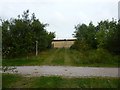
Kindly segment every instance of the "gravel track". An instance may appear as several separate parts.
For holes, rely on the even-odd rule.
[[[67,66],[17,66],[16,69],[17,72],[13,72],[16,73],[21,74],[27,77],[38,76],[60,76],[75,77],[87,77],[85,76],[89,77],[87,76],[91,77],[89,76],[105,77],[120,77],[118,74],[120,73],[118,72],[120,69],[120,68],[111,68],[95,67],[83,67]],[[7,72],[2,72],[5,73],[14,73],[11,71],[5,71]]]

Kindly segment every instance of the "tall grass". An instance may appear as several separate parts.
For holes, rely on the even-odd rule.
[[[114,65],[118,65],[118,64],[120,60],[120,55],[114,55],[107,51],[108,50],[102,49],[96,49],[98,50],[94,50],[80,51],[82,52],[74,50],[70,50],[70,52],[69,52],[71,57],[74,61],[74,64],[78,65],[85,64],[107,64],[111,65],[109,64]]]
[[[4,66],[6,65],[11,66],[15,66],[32,65],[64,65],[81,66],[100,66],[104,67],[108,66],[106,67],[112,66],[117,67],[120,61],[120,55],[116,55],[111,53],[104,49],[89,50],[85,51],[80,51],[68,49],[63,48],[61,49],[53,49],[46,51],[42,52],[37,56],[32,56],[20,58],[16,58],[12,59],[3,60],[3,64]]]

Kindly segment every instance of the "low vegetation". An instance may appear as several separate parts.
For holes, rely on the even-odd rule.
[[[19,75],[15,75],[14,73],[14,75],[10,74],[3,74],[3,83],[2,81],[3,88],[118,88],[118,82],[119,84],[118,78],[103,78],[99,77],[83,78],[73,78],[57,77],[53,76],[47,77],[41,76],[43,77],[23,77]]]
[[[62,65],[79,66],[94,66],[101,67],[99,66],[104,67],[118,67],[118,62],[120,62],[119,59],[120,61],[120,57],[119,55],[115,55],[108,52],[107,50],[101,49],[94,50],[82,51],[81,52],[76,50],[61,48],[63,49],[50,49],[40,53],[39,54],[38,56],[31,55],[31,56],[24,57],[20,58],[8,59],[3,59],[3,66],[18,66],[35,65]]]

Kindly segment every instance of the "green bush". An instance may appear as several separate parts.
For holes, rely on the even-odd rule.
[[[116,64],[119,57],[114,56],[106,50],[101,48],[100,48],[96,50],[91,50],[84,52],[88,54],[85,56],[89,58],[86,58],[89,60],[85,60],[89,62],[87,63],[98,63],[96,64],[100,63],[98,64],[104,63],[104,64],[116,62]]]

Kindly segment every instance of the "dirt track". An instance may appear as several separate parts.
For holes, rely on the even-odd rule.
[[[90,78],[90,76],[105,77],[119,77],[118,73],[118,69],[120,69],[120,68],[107,68],[91,67],[81,67],[65,66],[17,66],[16,69],[18,72],[16,72],[25,76],[52,76],[50,75],[56,76],[60,76],[75,77],[84,77],[89,76]],[[10,72],[9,70],[8,72]]]

